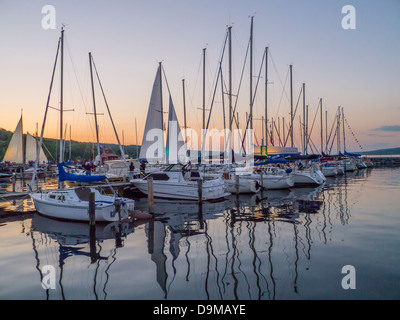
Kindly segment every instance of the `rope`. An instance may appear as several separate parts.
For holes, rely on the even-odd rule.
[[[363,149],[360,143],[356,137],[350,126],[347,121],[347,119],[343,116],[344,119],[347,125],[347,126],[351,133],[353,137],[357,143],[361,150],[363,150]]]

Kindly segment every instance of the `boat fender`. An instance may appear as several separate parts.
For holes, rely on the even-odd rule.
[[[286,171],[287,175],[288,174],[292,172],[292,169],[291,168],[287,168]]]

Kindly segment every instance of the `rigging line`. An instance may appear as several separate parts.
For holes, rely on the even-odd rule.
[[[311,136],[315,122],[317,114],[319,113],[319,108],[317,107],[313,122],[311,129],[309,133],[307,133],[307,140],[311,140]],[[308,143],[308,141],[306,141],[306,146]],[[319,105],[321,103],[318,103],[318,107]]]
[[[285,146],[290,135],[293,125],[294,121],[298,106],[302,92],[302,88],[301,87],[299,94],[295,109],[294,113],[295,114],[291,115],[291,120],[287,136],[285,140]]]
[[[73,69],[76,80],[81,98],[81,101],[84,106],[85,110],[85,113],[87,113],[87,104],[85,103],[84,96],[82,90],[81,84],[76,70],[75,65],[74,59],[72,54],[70,48],[67,37],[64,36],[67,52],[71,61],[72,69]],[[92,126],[89,120],[89,125],[92,132],[94,138],[94,134]]]
[[[251,102],[252,100],[251,106],[255,105],[254,104],[254,99],[256,95],[260,78],[261,70],[262,70],[266,54],[264,53],[259,71],[259,72],[256,84],[255,91],[254,93]],[[246,139],[246,135],[249,123],[253,116],[251,111],[247,120],[246,129],[243,137],[242,144],[242,148],[244,151],[244,146],[243,148],[245,137]],[[253,110],[253,108],[250,109]]]
[[[167,87],[168,92],[171,99],[172,101],[172,97],[171,92],[170,90],[168,81],[166,75],[165,70],[163,65],[161,65],[164,77]]]
[[[326,148],[325,148],[327,151],[331,137],[335,123],[337,123],[337,111],[336,111],[335,115],[331,128],[329,136],[326,142]],[[333,138],[334,139],[336,135],[336,132]]]
[[[53,84],[57,64],[61,41],[61,37],[60,37],[58,42],[56,56],[54,64],[53,69],[50,85],[46,106],[45,113],[42,125],[41,134],[38,146],[36,159],[34,168],[35,168],[33,176],[32,175],[31,185],[34,185],[34,183],[38,166],[41,147],[43,142],[43,137],[44,133],[47,114],[49,106]],[[29,184],[28,187],[30,187]]]
[[[222,70],[222,63],[227,41],[228,33],[226,33],[225,40],[223,47],[222,53],[220,59],[218,73],[216,81],[216,84],[214,88],[214,91],[211,104],[209,113],[207,123],[203,137],[203,139],[205,139],[208,129],[211,116],[214,102],[216,91],[218,84],[218,80]],[[204,147],[204,142],[203,145]]]
[[[248,44],[244,61],[240,79],[238,88],[236,96],[235,104],[232,113],[232,121],[234,121],[235,119],[236,126],[239,127],[239,123],[238,120],[235,115],[238,101],[239,94],[241,87],[242,81],[244,74],[248,54],[250,45],[250,41],[249,40]]]
[[[106,98],[102,85],[100,80],[96,66],[92,55],[91,57],[92,61],[99,84],[101,89],[105,104],[107,108],[108,113],[113,127],[114,131],[119,147],[121,154],[122,158],[123,156],[124,161],[126,161],[124,152],[119,139],[111,114]],[[103,117],[103,121],[104,123],[104,119]]]
[[[280,106],[282,101],[283,95],[285,92],[284,87],[283,87],[280,99],[277,110],[275,116],[276,119],[278,117],[279,109],[280,111]],[[286,86],[287,80],[289,76],[289,69],[287,69],[287,72],[285,80],[284,86]]]
[[[278,79],[286,96],[288,100],[289,103],[290,101],[290,99],[285,89],[285,84],[284,86],[280,77],[275,63],[270,49],[268,49],[269,53],[268,55],[271,60],[271,61],[276,73],[277,73]],[[288,71],[289,73],[289,68]]]

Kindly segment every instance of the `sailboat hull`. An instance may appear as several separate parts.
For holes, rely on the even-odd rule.
[[[294,185],[297,186],[320,185],[324,183],[323,179],[320,176],[315,173],[303,172],[295,172],[293,173],[294,179]]]
[[[198,189],[198,185],[197,181],[182,181],[179,183],[164,181],[153,181],[154,197],[160,198],[171,199],[194,200],[199,200]],[[202,190],[202,201],[221,199],[228,195],[225,191],[225,183],[221,178],[216,180],[203,181]],[[130,181],[143,193],[147,195],[148,193],[148,184],[147,180],[139,179],[135,179]]]
[[[89,201],[80,201],[73,198],[69,199],[71,195],[71,190],[65,191],[58,190],[45,193],[31,193],[30,195],[34,203],[37,212],[45,216],[58,219],[76,221],[89,221]],[[95,220],[98,222],[108,222],[117,221],[129,218],[129,214],[134,210],[134,200],[127,200],[120,208],[118,213],[113,201],[108,201],[114,197],[107,197],[107,201],[105,197],[98,199],[97,197],[95,208]]]

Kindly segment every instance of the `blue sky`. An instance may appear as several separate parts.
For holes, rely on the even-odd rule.
[[[87,52],[92,51],[119,133],[124,132],[125,143],[135,143],[134,122],[137,118],[139,141],[141,141],[151,89],[159,60],[163,62],[178,116],[183,124],[181,79],[185,78],[187,89],[188,125],[195,129],[201,127],[201,56],[203,47],[207,47],[207,100],[209,105],[218,62],[227,25],[232,25],[233,39],[233,86],[237,90],[244,57],[249,38],[250,16],[254,15],[254,75],[258,73],[265,45],[270,48],[269,72],[269,117],[289,118],[290,106],[286,95],[289,89],[287,80],[284,92],[282,86],[287,76],[289,65],[293,63],[295,102],[302,83],[306,83],[306,102],[310,107],[310,122],[314,117],[319,98],[323,99],[331,124],[338,105],[343,106],[350,125],[364,149],[371,149],[400,146],[400,131],[381,130],[378,135],[376,128],[400,125],[400,93],[398,76],[400,72],[400,2],[396,0],[330,1],[315,0],[201,1],[60,1],[0,1],[0,109],[7,115],[0,119],[0,127],[13,131],[23,108],[25,130],[35,131],[37,121],[41,125],[61,23],[66,24],[66,53],[65,107],[76,110],[65,115],[65,119],[72,128],[72,139],[94,141],[93,121],[86,113],[92,110]],[[249,108],[248,67],[247,63],[238,102],[241,122]],[[43,5],[52,4],[56,10],[56,30],[44,30],[41,25]],[[341,25],[343,5],[353,5],[356,10],[356,30],[344,30]],[[104,142],[115,142],[108,118],[100,117],[100,136]],[[222,128],[221,98],[217,97],[211,121],[212,126]],[[58,116],[55,111],[50,114],[46,136],[57,137]],[[263,90],[262,86],[258,89],[254,118],[260,118],[264,111]],[[314,144],[319,145],[319,123],[317,120],[313,134]],[[359,150],[357,145],[349,135],[348,146],[354,151]],[[261,137],[261,122],[255,120],[256,136]],[[59,92],[55,89],[52,104],[56,106]],[[295,141],[300,142],[299,131],[295,128]],[[99,94],[99,109],[104,111]]]

